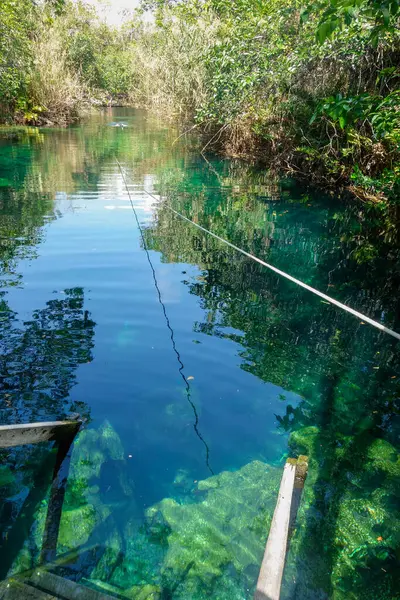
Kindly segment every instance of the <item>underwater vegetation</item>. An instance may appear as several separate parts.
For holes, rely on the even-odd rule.
[[[301,450],[310,456],[309,474],[298,516],[296,530],[292,538],[285,578],[288,595],[283,598],[289,598],[295,586],[298,596],[305,599],[318,597],[338,600],[367,598],[383,600],[397,597],[400,589],[400,521],[398,514],[400,495],[400,455],[390,443],[382,439],[374,439],[363,451],[361,439],[357,448],[353,447],[354,439],[341,437],[335,449],[322,449],[320,429],[314,426],[309,426],[292,433],[290,439],[291,450],[295,453]],[[335,486],[330,475],[332,464],[335,470]],[[348,458],[348,452],[352,452],[352,463]]]
[[[188,492],[184,502],[180,503],[172,498],[166,498],[143,511],[139,509],[135,496],[134,485],[127,474],[124,452],[119,436],[107,421],[97,429],[88,429],[80,433],[74,446],[58,539],[58,555],[95,544],[102,545],[102,556],[94,563],[82,566],[82,581],[104,591],[114,589],[128,598],[159,598],[164,597],[201,599],[206,592],[211,597],[238,599],[248,596],[254,587],[275,502],[281,474],[280,469],[255,460],[234,472],[225,472],[192,484],[182,481],[184,474],[178,472],[177,481]],[[47,500],[43,500],[38,509],[30,536],[14,563],[11,573],[17,573],[34,567],[37,563],[42,541],[47,509]]]
[[[165,498],[150,507],[140,508],[120,438],[109,422],[105,421],[98,429],[87,429],[80,433],[74,446],[58,539],[58,555],[95,546],[97,554],[83,558],[79,568],[80,582],[99,590],[117,593],[123,597],[144,600],[217,598],[221,600],[239,600],[252,597],[280,483],[281,469],[256,460],[233,472],[225,471],[199,482],[188,481],[184,471],[176,473],[175,482],[181,493],[175,498]],[[290,546],[283,586],[283,599],[299,594],[301,598],[333,598],[337,600],[364,598],[393,599],[398,589],[400,522],[394,520],[400,491],[400,458],[391,443],[377,438],[368,447],[362,468],[347,471],[344,462],[352,438],[343,440],[330,460],[344,469],[342,487],[334,487],[326,480],[330,466],[315,453],[321,431],[314,425],[294,431],[289,439],[292,454],[307,453],[310,458],[309,473]],[[14,563],[11,574],[33,568],[37,563],[41,547],[47,508],[46,498],[38,508],[30,536]],[[11,485],[10,472],[6,468],[1,469],[2,485]]]

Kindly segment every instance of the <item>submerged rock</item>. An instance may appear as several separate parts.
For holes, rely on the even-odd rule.
[[[318,427],[313,426],[309,426],[296,431],[292,432],[289,439],[289,446],[291,450],[296,456],[300,455],[304,455],[308,456],[312,459],[315,452],[315,447],[318,437],[320,434]]]
[[[158,586],[146,584],[141,586],[133,586],[130,588],[125,590],[106,583],[104,581],[92,578],[87,581],[97,589],[99,589],[107,593],[116,594],[120,597],[130,600],[161,600],[161,588]]]
[[[367,466],[370,470],[379,471],[389,476],[400,478],[400,455],[390,443],[382,439],[377,439],[368,447],[367,458]]]
[[[4,487],[8,487],[14,483],[16,478],[14,472],[9,466],[5,465],[4,466],[0,466],[0,488]]]
[[[118,467],[124,465],[124,451],[119,436],[107,420],[98,430],[90,429],[82,431],[75,442],[71,459],[65,502],[67,506],[85,503],[90,499],[97,497],[99,493],[91,493],[101,491],[100,484],[105,485],[106,481],[102,471],[108,470],[106,465],[111,463],[112,467],[109,471],[114,474],[118,472]],[[124,483],[125,492],[132,493],[132,489]],[[100,487],[92,489],[96,484]]]
[[[244,591],[255,586],[253,567],[257,570],[260,565],[280,483],[281,469],[273,468],[259,461],[255,461],[235,472],[224,472],[199,483],[197,488],[205,494],[202,501],[189,504],[178,504],[175,500],[168,498],[147,510],[146,516],[149,523],[163,523],[167,545],[167,551],[161,569],[162,588],[178,599],[214,597],[218,587],[218,599],[233,599],[230,581],[235,580],[235,589]]]
[[[73,549],[87,542],[94,529],[107,515],[107,511],[100,511],[90,504],[87,504],[72,510],[64,510],[61,519],[58,540],[58,550],[65,551]]]

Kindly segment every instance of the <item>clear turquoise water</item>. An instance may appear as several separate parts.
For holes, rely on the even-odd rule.
[[[2,424],[57,419],[78,411],[87,423],[75,443],[59,535],[58,556],[78,548],[82,558],[59,572],[90,586],[129,598],[251,599],[286,456],[310,455],[310,473],[288,559],[283,593],[288,598],[395,598],[399,592],[400,530],[398,514],[400,480],[399,439],[399,343],[270,272],[178,219],[162,204],[153,205],[143,187],[167,197],[172,206],[199,223],[289,273],[399,331],[399,251],[395,215],[343,204],[289,180],[281,181],[262,170],[212,156],[202,159],[197,138],[176,140],[178,132],[139,111],[116,109],[93,116],[81,125],[64,130],[3,130],[0,134],[0,217],[1,343],[0,415]],[[46,511],[48,481],[38,466],[51,458],[46,447],[0,451],[2,556],[12,556],[1,576],[31,568],[38,560]],[[145,238],[146,254],[116,159],[122,163]],[[32,519],[25,502],[31,489],[44,490],[31,505]],[[120,119],[129,125],[125,129],[109,126]]]

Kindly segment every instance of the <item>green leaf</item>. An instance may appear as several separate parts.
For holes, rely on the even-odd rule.
[[[317,39],[320,44],[324,43],[332,34],[336,28],[335,22],[333,21],[327,21],[320,23],[320,24],[317,29],[317,34],[316,32]]]
[[[382,13],[384,24],[387,27],[389,24],[390,19],[390,15],[389,11],[387,7],[385,7],[382,9]]]

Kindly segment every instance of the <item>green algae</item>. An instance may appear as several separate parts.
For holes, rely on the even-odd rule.
[[[91,578],[100,580],[107,581],[111,578],[115,565],[117,562],[123,547],[123,541],[120,532],[115,528],[108,537],[106,541],[106,549],[91,574]]]
[[[9,466],[5,465],[4,466],[0,466],[0,487],[2,487],[9,486],[15,483],[16,478],[14,473],[10,468]]]
[[[147,584],[139,586],[132,586],[131,588],[123,590],[121,589],[106,583],[103,581],[92,578],[87,580],[86,580],[89,585],[106,593],[117,594],[121,597],[131,600],[161,600],[161,588],[158,586]]]
[[[124,469],[125,464],[124,451],[119,436],[107,420],[97,429],[88,429],[80,433],[74,445],[60,527],[59,536],[59,548],[65,550],[70,550],[87,541],[96,528],[112,515],[114,509],[113,502],[114,498],[129,497],[133,494],[133,486],[127,479]],[[108,549],[113,555],[118,554],[119,549],[114,532]],[[108,468],[107,476],[102,479],[102,473]],[[80,519],[83,523],[79,524]]]
[[[255,584],[275,504],[282,470],[255,460],[236,472],[224,472],[191,486],[190,491],[186,472],[177,471],[175,482],[187,489],[187,496],[182,504],[171,498],[166,498],[146,510],[145,522],[132,515],[123,526],[123,540],[119,536],[115,525],[105,544],[107,549],[88,577],[98,588],[102,582],[104,591],[115,589],[122,597],[155,600],[166,597],[199,600],[209,596],[222,600],[240,600],[244,597],[248,597]]]
[[[61,551],[68,551],[86,543],[95,528],[101,521],[109,515],[108,511],[102,511],[90,504],[87,504],[74,509],[63,511],[60,526],[58,540],[58,549]]]
[[[320,433],[318,428],[314,426],[309,426],[296,431],[292,432],[289,439],[289,446],[291,450],[296,456],[301,455],[307,455],[312,459],[315,453],[314,449],[318,439]]]
[[[118,507],[113,498],[128,498],[133,508],[132,497],[133,487],[124,470],[125,462],[123,449],[119,436],[107,420],[97,429],[87,429],[80,432],[74,443],[58,535],[57,552],[62,553],[67,552],[87,543],[99,527],[107,521],[110,538],[105,540],[108,544],[107,553],[115,557],[120,551],[120,540],[115,532],[116,527],[113,521],[113,513]],[[41,502],[36,511],[33,526],[29,536],[15,560],[11,571],[14,574],[37,566],[41,550],[48,507],[49,489],[46,498]],[[112,485],[118,489],[114,496],[103,492],[105,486],[101,475],[108,464],[109,470],[114,475],[111,481]],[[107,569],[103,563],[107,563],[107,557],[97,566],[99,574],[106,575]],[[110,492],[110,484],[105,491]]]
[[[232,590],[228,581],[236,580],[236,590],[239,581],[242,594],[255,585],[254,575],[260,563],[274,508],[282,471],[255,460],[236,472],[225,472],[198,483],[198,490],[203,496],[200,502],[189,504],[179,504],[169,497],[146,511],[147,521],[156,529],[162,522],[168,546],[161,570],[163,587],[174,591],[174,598],[203,598],[219,589],[217,598],[232,598]]]
[[[143,586],[156,584],[160,584],[159,566],[162,564],[165,554],[165,546],[163,540],[158,537],[152,535],[149,529],[141,524],[137,519],[131,518],[126,525],[124,529],[124,548],[123,559],[119,563],[112,566],[113,574],[109,581],[113,585],[125,590],[138,586]]]
[[[350,437],[338,435],[334,445],[324,446],[324,432],[312,426],[291,433],[289,444],[292,452],[305,451],[310,454],[310,469],[297,519],[297,524],[290,548],[285,576],[286,599],[291,597],[294,587],[301,598],[328,597],[335,600],[368,599],[391,600],[396,596],[399,584],[398,575],[400,567],[400,521],[397,516],[400,497],[400,455],[387,440],[362,438],[356,445]],[[333,471],[335,475],[335,486],[328,476]]]
[[[134,497],[134,487],[127,474],[123,448],[118,436],[107,421],[101,427],[80,432],[74,447],[58,542],[58,551],[62,553],[88,543],[97,529],[102,528],[100,537],[104,550],[98,562],[85,573],[87,584],[132,600],[160,600],[165,597],[181,600],[202,600],[207,597],[223,600],[241,600],[252,596],[276,501],[282,470],[256,460],[233,472],[226,471],[197,483],[192,481],[187,470],[179,469],[172,482],[181,500],[165,498],[146,510],[144,523]],[[400,523],[394,519],[400,479],[400,456],[387,440],[375,439],[367,444],[360,461],[351,469],[345,458],[353,449],[350,439],[343,436],[335,447],[321,449],[321,431],[314,425],[292,432],[289,443],[292,454],[306,453],[310,458],[310,468],[287,561],[283,600],[290,599],[294,580],[300,598],[367,599],[392,600],[400,543]],[[33,540],[20,553],[14,571],[32,568],[38,555],[47,511],[46,502],[38,510]],[[116,518],[120,505],[104,491],[103,475],[108,464],[111,471],[105,480],[118,487],[118,497],[124,496],[127,502],[121,521]],[[342,487],[334,487],[326,479],[328,461],[341,469]]]

